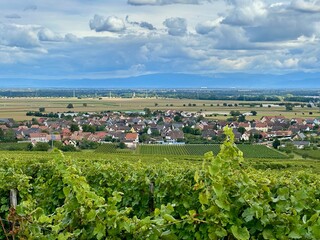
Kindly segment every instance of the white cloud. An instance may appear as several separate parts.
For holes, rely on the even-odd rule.
[[[52,75],[85,77],[126,76],[155,72],[211,73],[216,72],[279,72],[300,70],[305,71],[320,71],[320,15],[317,11],[318,1],[264,0],[186,1],[180,0],[131,0],[127,1],[111,0],[107,3],[99,1],[72,0],[68,1],[58,0],[48,3],[41,0],[31,0],[35,7],[24,12],[25,3],[20,0],[2,0],[0,4],[3,17],[0,27],[0,72],[13,73],[48,74]],[[6,18],[13,13],[18,14],[22,18]],[[126,15],[131,17],[125,22]],[[89,28],[87,22],[91,19]],[[173,6],[168,4],[178,4]]]
[[[69,42],[75,42],[79,40],[77,36],[73,34],[69,33],[65,35],[65,40]]]
[[[65,39],[62,36],[54,32],[47,28],[42,28],[38,33],[39,40],[42,41],[62,41]]]
[[[10,46],[13,47],[30,48],[39,47],[40,45],[39,40],[37,35],[37,31],[38,27],[34,26],[28,26],[13,24],[0,24],[0,45]]]
[[[224,18],[222,17],[219,18],[213,21],[208,20],[204,22],[198,23],[195,28],[197,33],[200,34],[207,34],[212,31],[217,27],[218,27]]]
[[[320,12],[320,1],[316,1],[312,0],[313,1],[303,0],[293,0],[290,5],[292,9],[303,12],[307,12],[314,13]]]
[[[267,11],[266,6],[264,2],[260,0],[243,0],[239,1],[229,1],[232,3],[233,9],[223,21],[223,23],[229,24],[232,25],[251,25],[255,24],[263,19],[267,17]]]
[[[186,19],[182,18],[168,18],[162,23],[167,27],[169,35],[176,36],[182,36],[186,34],[187,32],[187,23]]]
[[[102,16],[96,14],[92,20],[91,18],[89,25],[91,30],[95,30],[97,32],[101,32],[105,31],[112,32],[120,32],[124,30],[125,29],[125,25],[123,20],[115,16],[110,16],[106,18],[105,18]]]
[[[176,4],[198,4],[202,1],[198,0],[128,0],[128,4],[133,5],[159,5]]]
[[[131,21],[129,20],[129,16],[126,17],[126,22],[132,25],[135,25],[145,29],[152,30],[156,30],[156,28],[150,23],[145,21],[139,22],[135,21]]]

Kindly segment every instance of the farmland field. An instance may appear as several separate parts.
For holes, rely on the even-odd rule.
[[[309,158],[316,159],[320,159],[320,151],[319,149],[317,150],[294,150],[294,152],[302,156],[305,156]]]
[[[184,145],[139,145],[137,152],[141,154],[168,155],[202,155],[207,152],[212,151],[216,155],[220,150],[220,145],[216,144],[211,145],[201,144],[188,144]],[[236,146],[244,153],[244,157],[249,158],[262,158],[283,159],[288,158],[287,156],[277,151],[261,145],[251,145],[241,144]]]
[[[117,149],[115,144],[103,144],[94,151],[97,153],[129,153],[139,155],[170,156],[203,156],[207,152],[212,151],[216,155],[220,150],[220,144],[193,144],[173,145],[169,145],[147,144],[139,145],[136,150],[124,149]],[[257,158],[282,159],[286,159],[289,157],[282,153],[275,150],[262,145],[256,145],[240,144],[236,146],[244,153],[244,157],[249,158]]]
[[[257,111],[257,116],[251,116],[247,117],[248,120],[259,119],[263,116],[278,115],[282,115],[289,118],[292,117],[307,117],[311,111],[312,113],[312,117],[319,117],[320,115],[319,109],[315,108],[308,108],[294,107],[293,111],[285,111],[285,107],[276,106],[271,102],[254,102],[258,104],[263,104],[263,107],[258,106],[252,107],[249,106],[250,102],[240,101],[205,100],[185,99],[146,98],[109,98],[105,97],[100,99],[96,98],[84,98],[80,99],[76,98],[0,98],[0,118],[6,118],[10,117],[16,120],[22,120],[31,119],[33,116],[26,116],[27,111],[38,111],[40,107],[45,107],[45,113],[56,112],[66,112],[71,110],[75,112],[87,112],[116,111],[140,111],[145,108],[149,108],[152,110],[166,110],[170,109],[174,110],[196,112],[201,110],[213,119],[226,119],[225,115],[229,114],[231,110],[238,110],[241,112]],[[235,107],[223,106],[223,103],[232,104],[239,104]],[[74,108],[70,109],[66,108],[69,103],[73,104]],[[239,105],[241,104],[246,104],[243,106]],[[270,104],[270,107],[265,106]]]

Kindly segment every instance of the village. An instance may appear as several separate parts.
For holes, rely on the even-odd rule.
[[[5,142],[29,142],[34,146],[38,143],[60,142],[65,146],[72,146],[76,148],[84,142],[89,142],[97,144],[119,143],[122,148],[136,148],[138,144],[166,144],[221,143],[224,137],[223,132],[223,127],[227,125],[232,128],[237,142],[257,144],[263,144],[272,146],[272,142],[276,139],[290,142],[296,147],[300,149],[310,145],[311,142],[316,142],[320,135],[320,128],[319,130],[320,119],[316,118],[287,118],[284,116],[263,116],[260,120],[252,121],[247,121],[244,114],[236,114],[232,111],[226,120],[219,120],[207,119],[204,113],[198,112],[191,112],[171,110],[163,111],[152,111],[148,108],[143,111],[137,112],[118,112],[112,111],[100,113],[70,113],[59,114],[59,118],[42,117],[28,121],[15,122],[14,119],[6,118],[0,119],[0,139]]]

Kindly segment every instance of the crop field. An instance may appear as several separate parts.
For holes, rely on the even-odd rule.
[[[187,144],[185,145],[140,145],[137,150],[137,154],[138,153],[142,155],[146,154],[157,155],[196,155],[200,156],[207,152],[212,151],[216,155],[220,150],[220,145],[216,144],[211,145],[203,144]],[[261,158],[280,159],[284,159],[288,158],[288,156],[277,151],[262,145],[248,145],[242,144],[244,145],[237,145],[238,148],[244,153],[244,157],[249,158]]]
[[[210,145],[208,144],[196,144],[174,145],[139,145],[136,150],[124,149],[117,149],[116,144],[103,144],[94,151],[97,153],[122,153],[140,155],[169,156],[203,156],[207,152],[212,151],[216,155],[220,150],[220,144],[215,144]],[[245,158],[258,158],[267,159],[265,158],[274,159],[286,159],[289,157],[282,153],[275,150],[262,145],[254,145],[240,144],[236,146],[243,152]]]
[[[66,111],[83,112],[120,111],[141,111],[145,108],[149,108],[152,110],[172,110],[196,112],[201,111],[205,113],[209,117],[215,119],[226,119],[225,115],[229,114],[231,110],[237,110],[243,113],[253,111],[257,111],[257,116],[248,116],[247,120],[259,119],[263,116],[282,115],[289,118],[292,117],[306,117],[310,116],[315,117],[320,117],[320,113],[318,108],[294,107],[293,111],[285,111],[285,107],[275,105],[271,102],[254,102],[258,104],[263,104],[263,108],[257,105],[254,107],[250,107],[250,102],[210,100],[180,99],[148,98],[84,98],[80,99],[76,98],[33,98],[0,98],[0,118],[6,118],[10,117],[16,120],[22,120],[31,119],[33,116],[26,116],[27,111],[38,111],[40,107],[45,107],[45,113],[56,112],[68,112]],[[235,107],[223,106],[223,103],[232,104],[239,104]],[[74,108],[68,110],[67,106],[69,103],[73,104]],[[266,106],[270,104],[270,108]],[[311,111],[313,115],[309,115]],[[240,105],[240,103],[245,105]]]
[[[302,156],[305,156],[309,158],[316,159],[320,159],[320,151],[319,149],[317,150],[295,150],[294,152]]]
[[[103,144],[99,146],[95,151],[97,153],[120,153],[129,154],[133,152],[129,149],[121,149],[117,148],[117,145],[115,144]]]

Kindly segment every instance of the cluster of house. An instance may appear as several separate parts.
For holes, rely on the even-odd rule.
[[[37,124],[31,125],[29,121],[20,122],[18,126],[13,120],[4,119],[0,119],[0,127],[4,132],[11,128],[14,132],[17,140],[22,141],[28,141],[33,143],[42,142],[49,142],[50,140],[61,141],[66,145],[72,144],[75,145],[84,140],[99,142],[103,142],[113,140],[123,142],[129,147],[135,147],[139,141],[139,136],[145,135],[149,135],[147,143],[172,144],[184,141],[185,137],[184,128],[188,126],[193,129],[199,129],[198,134],[200,133],[202,138],[210,140],[223,136],[223,127],[227,125],[233,128],[236,140],[241,141],[248,141],[254,136],[257,141],[271,140],[275,138],[304,141],[308,132],[316,137],[320,135],[320,131],[317,127],[320,123],[320,119],[314,118],[306,118],[308,119],[296,118],[289,119],[282,116],[265,116],[258,121],[248,122],[231,122],[220,120],[207,120],[199,113],[180,112],[172,110],[169,110],[164,112],[155,114],[149,117],[141,115],[137,116],[132,116],[126,113],[112,112],[105,113],[102,117],[95,114],[75,116],[71,120],[61,119],[39,118]],[[85,132],[81,127],[85,125],[94,126],[102,131]],[[79,129],[73,130],[70,126],[77,125]]]

